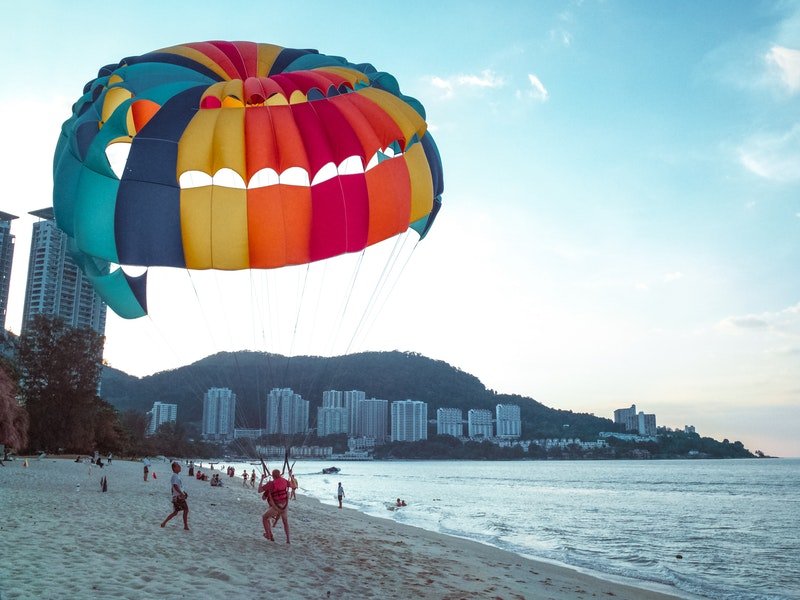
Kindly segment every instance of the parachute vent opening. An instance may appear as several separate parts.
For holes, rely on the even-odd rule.
[[[130,142],[119,142],[117,143],[113,143],[107,146],[105,153],[112,170],[118,179],[122,179],[125,167],[127,162],[131,147]]]

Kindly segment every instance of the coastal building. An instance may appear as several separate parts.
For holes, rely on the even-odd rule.
[[[0,332],[4,331],[7,313],[10,280],[13,258],[15,242],[15,237],[10,231],[11,221],[18,218],[17,216],[0,211]]]
[[[614,423],[624,425],[625,431],[638,431],[638,418],[635,404],[628,408],[618,409],[614,411]]]
[[[499,438],[519,438],[521,434],[521,423],[520,408],[518,405],[496,404],[496,436]]]
[[[338,407],[332,406],[326,407],[324,406],[317,409],[317,435],[320,437],[337,434],[347,433],[347,410],[343,407]]]
[[[159,427],[165,423],[176,422],[177,416],[177,404],[169,404],[156,401],[154,402],[151,410],[147,414],[150,418],[149,425],[147,431],[147,435],[151,435],[155,434]]]
[[[203,397],[203,415],[201,433],[203,439],[224,441],[235,438],[234,431],[236,404],[237,396],[230,388],[209,388]]]
[[[436,422],[438,435],[450,435],[459,438],[463,436],[463,414],[461,409],[455,408],[439,408],[437,411],[437,417]]]
[[[690,425],[686,425],[684,428],[684,433],[689,434],[695,434],[696,432],[695,426]]]
[[[233,439],[256,439],[266,434],[265,430],[258,428],[234,428]]]
[[[358,408],[356,415],[357,430],[355,435],[361,437],[369,437],[374,438],[376,444],[381,445],[386,442],[388,427],[388,401],[374,398],[361,400],[356,399],[351,400]]]
[[[421,401],[407,400],[395,401],[391,403],[391,440],[394,442],[411,442],[427,439],[427,403]]]
[[[639,412],[637,416],[637,430],[640,435],[647,436],[655,436],[657,432],[656,423],[656,414],[647,414],[643,412]]]
[[[365,435],[360,431],[361,427],[359,416],[361,409],[361,403],[366,400],[366,395],[364,391],[357,390],[343,391],[343,406],[347,412],[345,428],[347,433],[352,436],[356,436]]]
[[[482,409],[470,409],[468,412],[468,437],[472,439],[479,438],[491,438],[493,433],[492,428],[492,415],[491,411]]]
[[[42,219],[33,225],[33,233],[32,237],[22,323],[23,330],[36,314],[42,314],[61,317],[68,325],[77,328],[90,328],[102,335],[105,331],[106,315],[106,305],[95,292],[89,280],[76,265],[67,251],[68,237],[56,226],[52,207],[28,213]]]
[[[343,408],[343,392],[336,390],[327,390],[323,392],[322,405],[323,408]]]
[[[309,402],[296,393],[290,388],[274,388],[269,393],[267,400],[266,418],[267,422],[267,432],[271,434],[287,434],[304,433],[308,431],[309,408]]]

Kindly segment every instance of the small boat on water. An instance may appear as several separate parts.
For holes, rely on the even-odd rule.
[[[322,471],[323,474],[335,474],[340,472],[340,468],[333,466],[334,467],[323,468]]]

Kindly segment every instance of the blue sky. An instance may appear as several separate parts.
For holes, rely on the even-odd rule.
[[[442,359],[478,376],[490,389],[532,396],[546,405],[609,416],[614,409],[635,403],[640,410],[657,413],[659,426],[695,425],[701,434],[741,441],[751,449],[800,457],[800,276],[800,2],[654,2],[304,2],[299,8],[286,3],[140,2],[136,4],[37,2],[4,7],[0,39],[2,54],[0,156],[6,187],[1,209],[19,215],[50,204],[52,155],[59,128],[84,85],[102,65],[176,43],[212,39],[249,40],[316,49],[394,73],[404,92],[422,100],[442,155],[445,172],[444,207],[431,234],[416,249],[374,323],[350,350],[403,349]],[[138,375],[187,363],[213,351],[245,346],[281,350],[270,339],[245,345],[235,334],[254,325],[227,323],[231,330],[201,344],[192,337],[198,321],[164,318],[125,322],[109,316],[106,359],[116,367]],[[13,222],[17,243],[8,326],[19,330],[32,218]],[[305,351],[325,353],[310,342]]]

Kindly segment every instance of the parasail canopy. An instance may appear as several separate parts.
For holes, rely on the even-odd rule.
[[[396,78],[367,64],[353,64],[341,57],[259,43],[213,41],[184,44],[121,60],[118,64],[102,67],[74,105],[72,116],[63,124],[54,159],[54,211],[58,226],[68,235],[73,257],[109,306],[122,317],[135,318],[147,314],[146,273],[137,277],[126,274],[119,265],[161,266],[191,269],[268,269],[317,261],[363,249],[412,228],[424,238],[440,208],[443,185],[440,155],[426,125],[424,107],[416,100],[401,93]]]

